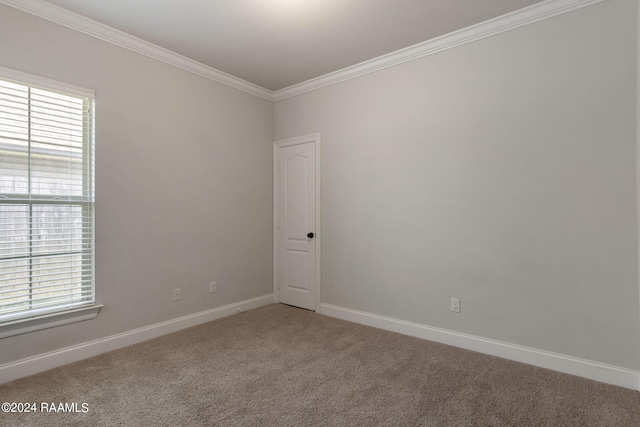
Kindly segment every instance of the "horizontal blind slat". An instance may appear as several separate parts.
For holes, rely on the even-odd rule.
[[[51,289],[42,289],[34,292],[27,289],[17,292],[14,295],[0,297],[0,305],[8,304],[14,302],[16,302],[22,298],[27,297],[33,302],[47,298],[54,294],[62,292],[71,291],[75,293],[90,294],[92,291],[90,287],[82,287],[80,283],[76,282],[67,282]],[[10,293],[5,294],[10,295]]]
[[[89,279],[91,275],[91,269],[86,269],[84,270],[80,269],[73,271],[73,274],[69,273],[66,267],[64,272],[60,272],[57,270],[53,270],[53,272],[49,273],[42,272],[31,279],[32,275],[24,274],[22,276],[12,277],[2,281],[6,283],[0,283],[0,292],[3,294],[19,293],[35,289],[48,288],[46,289],[58,287],[58,284],[48,284],[52,279],[47,279],[46,274],[60,276],[54,279],[58,280],[68,279],[72,278],[81,282],[84,280]],[[32,282],[32,287],[28,285]],[[2,299],[2,295],[0,295],[0,300]]]
[[[48,288],[57,286],[57,284],[50,284],[51,278],[53,276],[61,276],[58,278],[73,278],[81,281],[91,276],[91,270],[90,265],[87,264],[74,270],[71,275],[67,266],[63,271],[59,271],[59,269],[52,270],[51,272],[41,272],[35,275],[30,287],[28,286],[32,276],[27,273],[23,273],[18,276],[9,275],[9,277],[1,282],[0,283],[0,289],[3,292],[17,292],[27,287],[30,289],[37,289],[41,287],[46,287]],[[80,265],[85,264],[80,261],[76,264]]]

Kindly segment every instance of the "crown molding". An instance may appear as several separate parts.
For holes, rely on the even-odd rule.
[[[273,92],[251,83],[178,54],[123,32],[42,0],[0,0],[0,3],[99,39],[124,48],[198,75],[273,102]]]
[[[601,2],[606,0],[548,0],[480,23],[388,54],[315,78],[273,92],[273,98],[275,102],[384,69],[482,39],[559,15],[584,7]]]
[[[6,5],[135,52],[267,100],[275,102],[394,66],[527,25],[594,4],[607,0],[547,0],[528,7],[388,54],[275,91],[271,91],[148,42],[42,0],[0,0],[0,4]]]

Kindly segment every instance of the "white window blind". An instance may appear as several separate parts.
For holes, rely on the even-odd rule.
[[[93,95],[88,91],[70,90],[68,85],[50,83],[42,79],[37,84],[7,77],[7,69],[0,69],[0,323],[73,309],[95,302],[94,272],[94,136]]]

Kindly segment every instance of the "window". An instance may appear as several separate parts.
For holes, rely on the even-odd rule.
[[[0,326],[26,319],[50,318],[52,313],[68,313],[81,307],[93,305],[95,300],[94,267],[94,97],[91,91],[0,68]]]

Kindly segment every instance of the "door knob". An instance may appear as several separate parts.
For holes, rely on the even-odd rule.
[[[308,233],[307,236],[308,238],[312,238],[314,237],[314,233],[312,232]]]

